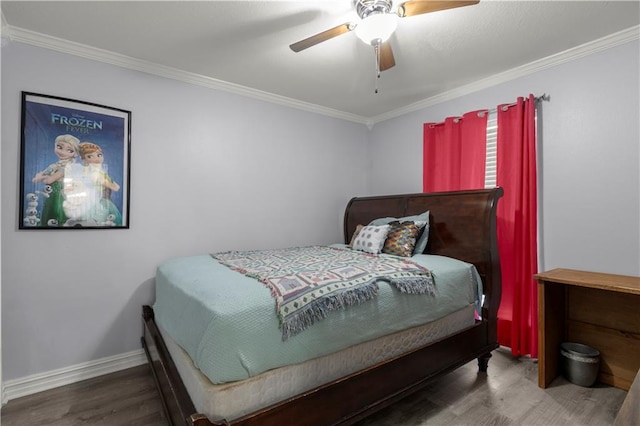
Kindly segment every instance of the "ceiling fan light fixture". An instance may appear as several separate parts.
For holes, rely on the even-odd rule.
[[[363,19],[357,26],[355,30],[356,35],[364,42],[369,45],[378,39],[381,42],[385,42],[393,33],[396,29],[398,16],[396,14],[388,13],[380,13],[376,14],[372,14]]]

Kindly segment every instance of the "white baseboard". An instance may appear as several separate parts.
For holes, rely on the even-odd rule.
[[[115,372],[147,363],[147,359],[143,349],[100,359],[76,365],[26,377],[7,381],[2,384],[2,403],[4,404],[10,400],[58,387],[78,382],[98,376]]]

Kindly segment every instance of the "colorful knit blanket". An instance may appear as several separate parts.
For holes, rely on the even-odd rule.
[[[379,280],[387,281],[403,293],[435,295],[434,280],[429,270],[411,261],[395,257],[374,255],[349,249],[320,246],[312,246],[273,250],[243,251],[234,251],[212,254],[213,258],[232,269],[258,280],[269,288],[274,298],[283,340],[295,335],[327,316],[330,311],[341,309],[369,300],[377,295]]]

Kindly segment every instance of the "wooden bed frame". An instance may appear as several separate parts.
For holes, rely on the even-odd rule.
[[[348,242],[358,224],[366,224],[378,217],[402,217],[430,211],[430,235],[426,253],[452,257],[474,264],[483,280],[484,303],[482,309],[482,319],[478,319],[473,327],[400,356],[331,382],[230,422],[210,422],[205,415],[197,413],[172,360],[154,320],[153,309],[149,306],[143,306],[144,332],[142,341],[170,424],[195,426],[238,425],[283,426],[296,419],[296,423],[308,425],[345,425],[354,423],[424,387],[429,380],[453,370],[477,358],[480,371],[486,371],[492,350],[497,349],[497,314],[501,293],[501,278],[496,235],[496,203],[503,193],[501,187],[496,189],[352,198],[347,206],[344,219],[345,242]]]

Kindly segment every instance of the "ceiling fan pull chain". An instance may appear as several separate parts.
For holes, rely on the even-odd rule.
[[[375,87],[375,91],[374,93],[378,94],[378,80],[380,79],[381,73],[380,69],[381,49],[380,50],[381,45],[381,41],[380,39],[376,39],[372,41],[372,43],[374,49],[376,60],[376,72]]]

